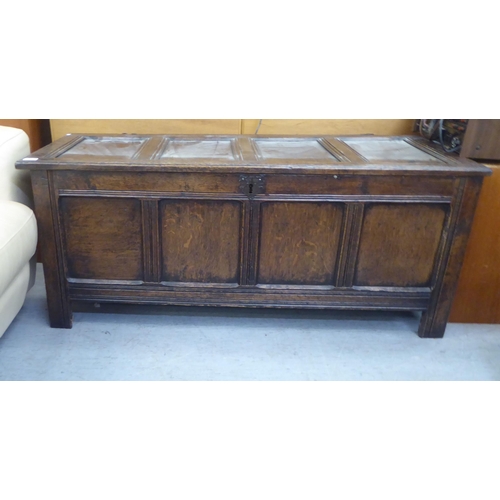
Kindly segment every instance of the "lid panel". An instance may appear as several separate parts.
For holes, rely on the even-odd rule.
[[[62,154],[61,157],[80,156],[106,156],[125,158],[131,158],[137,153],[140,148],[149,138],[128,137],[89,137],[80,142]]]
[[[221,159],[234,160],[235,158],[230,139],[212,139],[200,140],[178,139],[168,140],[166,148],[160,158],[173,158],[184,159],[193,158],[216,159]]]
[[[260,157],[264,159],[289,159],[291,158],[301,160],[320,160],[337,161],[339,160],[328,151],[315,139],[308,139],[304,140],[296,139],[253,139],[253,143]]]
[[[441,163],[445,163],[437,158],[411,145],[403,139],[381,138],[372,138],[364,137],[362,138],[341,138],[340,140],[346,144],[369,161],[419,161]]]

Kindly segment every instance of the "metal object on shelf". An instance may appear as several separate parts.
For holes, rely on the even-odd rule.
[[[461,119],[418,119],[416,125],[420,134],[424,137],[433,142],[440,144],[443,150],[448,153],[459,152],[462,145],[469,120]]]

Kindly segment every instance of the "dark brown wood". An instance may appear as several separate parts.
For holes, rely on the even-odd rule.
[[[260,250],[259,255],[257,284],[318,285],[333,285],[338,251],[343,212],[343,205],[332,203],[288,202],[263,202],[261,206]]]
[[[360,155],[351,153],[348,160],[344,158],[318,159],[301,156],[293,157],[297,153],[292,151],[285,158],[259,157],[256,152],[252,160],[244,160],[235,155],[231,158],[186,157],[163,157],[156,155],[147,160],[139,158],[131,159],[141,145],[120,156],[114,154],[106,155],[103,148],[101,154],[66,154],[81,141],[99,139],[100,136],[83,136],[70,134],[41,149],[32,155],[37,161],[22,161],[18,163],[19,168],[31,170],[45,169],[66,171],[81,170],[84,164],[86,172],[142,172],[146,171],[163,172],[219,173],[262,174],[264,165],[266,173],[291,173],[290,165],[293,165],[293,173],[312,175],[325,174],[378,175],[382,172],[404,176],[442,176],[451,175],[455,177],[470,176],[473,165],[478,175],[488,175],[489,169],[478,167],[475,163],[465,160],[460,161],[456,156],[447,154],[432,148],[424,138],[416,137],[364,137],[365,140],[385,141],[398,143],[403,142],[421,151],[432,153],[426,160],[405,160],[394,155],[388,159],[368,160]],[[190,136],[175,136],[175,140],[196,141],[245,140],[256,141],[255,137],[213,136]],[[129,135],[106,135],[105,139],[120,139],[127,142]],[[137,134],[132,136],[133,140],[143,137],[147,140],[154,140],[155,136]],[[296,136],[285,136],[283,140],[293,140]],[[329,141],[339,138],[325,137]],[[258,135],[259,140],[267,137]],[[315,137],[300,138],[310,140]],[[268,139],[280,139],[272,136]],[[344,144],[344,151],[349,147]]]
[[[500,120],[486,119],[471,119],[468,122],[460,153],[461,158],[469,158],[487,160],[500,160]]]
[[[58,212],[52,185],[51,172],[43,171],[33,171],[31,174],[39,236],[41,247],[49,317],[51,328],[72,328],[72,314],[70,304],[68,283],[65,279],[66,273],[57,216]]]
[[[161,266],[160,255],[160,238],[158,201],[142,200],[142,227],[143,231],[142,235],[143,251],[142,255],[143,259],[144,278],[145,282],[149,282],[156,283],[160,281],[160,270]]]
[[[481,181],[490,171],[474,163],[438,152],[417,138],[352,137],[176,136],[67,136],[16,164],[31,171],[36,185],[35,195],[46,252],[44,259],[51,325],[70,327],[70,300],[160,304],[351,309],[419,310],[424,312],[418,333],[423,337],[438,337],[443,335]]]
[[[216,287],[205,287],[201,290],[196,290],[192,287],[171,287],[165,286],[160,289],[148,286],[130,288],[108,284],[97,287],[94,285],[78,284],[70,287],[70,299],[95,302],[141,303],[145,304],[210,306],[287,308],[329,309],[400,310],[423,310],[428,307],[430,292],[426,291],[362,291],[350,289],[334,290],[319,290],[303,287],[299,290],[293,289],[271,289],[255,287],[222,290]]]
[[[202,176],[196,173],[185,172],[166,175],[158,173],[153,170],[146,175],[140,172],[130,172],[109,173],[88,172],[83,177],[80,172],[70,171],[59,171],[54,174],[59,189],[82,191],[88,193],[94,191],[102,192],[104,191],[130,193],[135,194],[139,192],[148,193],[152,196],[167,193],[239,193],[240,181],[238,175],[226,174],[222,175],[209,173]]]
[[[377,203],[366,205],[355,275],[354,285],[361,286],[429,287],[439,244],[443,230],[447,206],[442,204],[400,203]]]
[[[364,204],[354,202],[347,205],[347,212],[349,216],[346,220],[346,231],[343,246],[343,252],[346,256],[345,267],[343,271],[343,275],[339,275],[339,281],[338,286],[353,287],[354,279],[354,275],[357,263],[363,218],[364,214]]]
[[[423,313],[418,332],[420,337],[429,337],[440,338],[444,335],[463,261],[475,209],[481,189],[482,177],[461,180],[454,207],[452,211],[449,231],[447,235],[447,244],[443,251],[442,260],[437,270],[436,282],[432,292],[430,305]]]
[[[241,243],[242,204],[236,201],[202,200],[163,200],[159,205],[162,248],[162,273],[161,280],[166,283],[196,283],[200,286],[213,283],[225,283],[238,284],[239,280]]]
[[[59,207],[62,219],[62,227],[66,252],[67,276],[73,279],[92,279],[109,280],[144,281],[143,266],[141,204],[139,200],[129,199],[78,197],[61,197]]]
[[[421,176],[417,177],[401,175],[392,177],[388,176],[354,175],[345,174],[341,175],[289,175],[276,175],[266,180],[266,192],[270,194],[280,194],[335,195],[376,196],[393,196],[396,192],[400,196],[434,196],[451,197],[455,189],[454,180],[449,178],[435,178],[428,176]]]

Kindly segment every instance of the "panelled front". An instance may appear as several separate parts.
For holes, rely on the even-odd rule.
[[[219,287],[255,286],[266,289],[276,287],[286,290],[344,287],[415,287],[431,288],[436,274],[455,184],[452,180],[440,178],[417,179],[412,185],[406,177],[326,177],[305,182],[307,176],[264,175],[264,191],[252,198],[242,193],[238,175],[190,174],[121,174],[121,182],[116,182],[118,174],[61,172],[55,175],[59,204],[66,273],[69,281],[116,281],[155,284],[159,286]],[[391,195],[386,193],[386,181],[391,184]]]

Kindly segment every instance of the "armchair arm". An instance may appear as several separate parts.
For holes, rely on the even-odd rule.
[[[24,204],[33,209],[33,201],[30,177],[28,172],[15,169],[15,162],[20,159],[30,154],[30,150],[29,139],[26,133],[22,130],[10,127],[0,126],[0,200],[7,200],[16,201]]]

